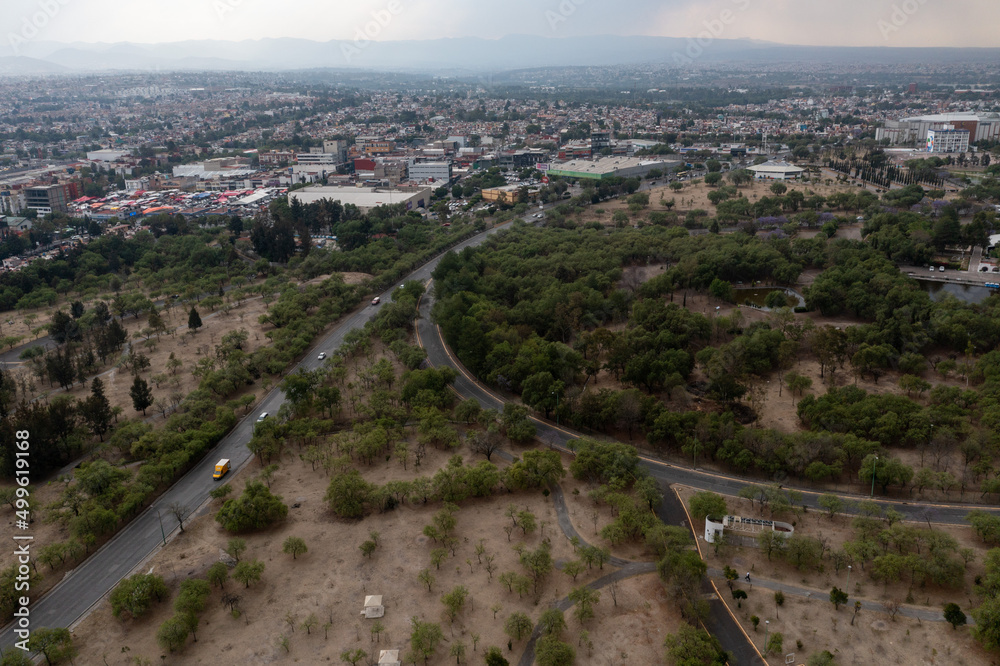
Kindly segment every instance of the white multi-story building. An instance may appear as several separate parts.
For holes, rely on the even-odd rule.
[[[408,169],[408,176],[410,180],[421,182],[449,182],[452,177],[452,165],[448,162],[416,162],[411,164]]]
[[[931,130],[943,130],[947,128],[968,131],[970,144],[981,141],[1000,141],[1000,114],[994,113],[979,114],[973,113],[946,113],[905,118],[895,121],[887,121],[884,127],[876,129],[876,141],[886,141],[891,145],[925,145]]]
[[[960,130],[950,126],[940,129],[932,129],[928,130],[927,141],[927,152],[932,153],[955,153],[959,152],[963,153],[969,151],[970,137],[970,132],[967,130]]]

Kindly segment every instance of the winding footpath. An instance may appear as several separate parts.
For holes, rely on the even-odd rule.
[[[702,591],[710,606],[710,614],[706,621],[706,628],[719,639],[725,649],[733,655],[735,664],[757,665],[762,663],[753,647],[748,642],[722,601],[714,592],[706,578],[703,582]],[[619,568],[585,585],[590,589],[599,590],[613,583],[638,576],[657,572],[657,563],[650,561],[632,561],[612,556],[607,563]],[[573,526],[561,487],[557,485],[550,489],[559,527],[568,540],[578,539],[581,545],[589,544]],[[657,512],[665,523],[689,528],[685,511],[675,493],[667,492]],[[541,625],[535,625],[517,666],[531,666],[535,658],[535,646],[542,633]],[[573,607],[573,603],[567,596],[550,606],[564,612]]]

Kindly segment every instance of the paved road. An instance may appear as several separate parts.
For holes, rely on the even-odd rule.
[[[166,508],[176,502],[193,511],[207,500],[214,485],[211,476],[212,465],[220,458],[230,458],[235,471],[252,458],[247,447],[256,418],[261,412],[276,413],[286,398],[276,387],[259,404],[255,412],[241,420],[236,426],[205,458],[202,463],[183,477],[98,551],[66,575],[61,582],[31,606],[31,628],[68,627],[78,620],[122,579],[140,564],[161,545],[161,518],[163,531],[169,536],[177,527],[177,521]],[[377,313],[377,306],[367,305],[347,317],[298,364],[289,371],[301,368],[312,370],[320,365],[317,355],[319,351],[331,352],[339,347],[347,333],[362,326]],[[439,261],[439,256],[412,273],[404,279],[426,282]],[[498,227],[463,242],[453,249],[458,250],[479,244],[502,227]],[[5,649],[14,643],[13,625],[9,624],[0,631],[0,647]],[[391,289],[379,296],[383,304],[391,301]]]
[[[454,385],[460,396],[474,398],[485,408],[503,409],[504,400],[502,396],[480,385],[452,354],[445,344],[439,328],[430,321],[430,312],[433,305],[433,294],[429,293],[421,300],[417,331],[420,344],[427,350],[429,362],[435,366],[451,365],[460,371]],[[643,457],[642,463],[653,477],[665,484],[679,483],[700,489],[736,497],[742,488],[755,482],[721,474],[678,466],[651,458]],[[987,505],[953,504],[938,504],[875,499],[882,507],[892,507],[910,520],[944,524],[968,525],[963,518],[974,507],[1000,515],[1000,508]],[[570,441],[585,437],[582,434],[534,417],[538,439],[548,444],[566,448]],[[803,496],[802,503],[812,509],[822,510],[817,499],[824,493],[785,484],[786,488],[799,490]],[[867,495],[840,494],[843,499],[850,501],[869,500]]]

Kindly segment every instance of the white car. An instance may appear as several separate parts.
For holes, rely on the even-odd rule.
[[[268,418],[269,415],[268,412],[262,412],[259,416],[257,420],[257,423],[263,422],[264,420]]]
[[[318,356],[318,360],[323,361],[327,356],[325,352],[321,352]]]

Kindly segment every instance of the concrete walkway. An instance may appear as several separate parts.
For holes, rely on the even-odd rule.
[[[718,638],[725,649],[733,654],[737,664],[758,664],[759,660],[748,645],[730,616],[726,613],[721,600],[716,597],[705,578],[704,583],[705,597],[710,603],[710,615],[706,622],[712,634]],[[586,585],[590,589],[599,590],[613,583],[637,576],[657,572],[657,563],[652,561],[640,562],[631,561],[612,556],[607,563],[620,568],[597,579]],[[572,524],[561,486],[555,485],[549,489],[557,515],[557,522],[567,539],[578,538],[581,546],[589,545]],[[687,527],[682,507],[675,493],[667,492],[658,513],[665,523]],[[540,625],[535,625],[517,666],[532,666],[535,658],[535,646],[541,635],[542,629]],[[567,596],[551,606],[564,612],[569,610],[575,604]]]

